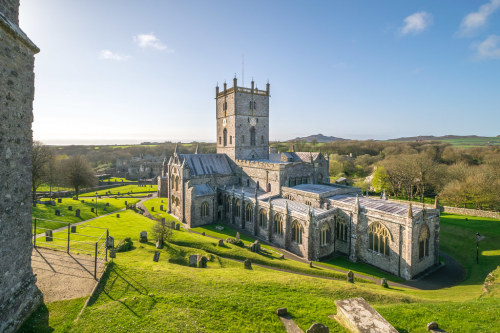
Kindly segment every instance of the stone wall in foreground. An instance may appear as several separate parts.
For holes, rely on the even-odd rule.
[[[33,120],[32,105],[34,94],[34,54],[39,51],[36,47],[17,26],[19,1],[9,0],[0,0],[0,163],[0,332],[14,332],[39,304],[42,300],[42,296],[35,284],[36,281],[31,268],[32,237],[31,216],[31,164],[32,132],[31,125]]]

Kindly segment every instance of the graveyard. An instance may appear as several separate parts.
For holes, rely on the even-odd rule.
[[[150,193],[153,193],[157,191],[157,185],[125,185],[123,186],[115,187],[107,189],[103,189],[95,191],[87,192],[79,195],[82,197],[91,197],[96,195],[101,196],[145,196]]]
[[[476,331],[493,332],[500,326],[497,310],[500,302],[494,295],[498,281],[494,279],[489,288],[492,294],[483,292],[483,284],[487,275],[500,264],[500,251],[497,246],[500,241],[500,220],[443,214],[441,218],[442,250],[460,261],[467,273],[463,281],[452,287],[436,290],[422,290],[403,286],[397,278],[366,265],[356,267],[341,258],[334,258],[331,262],[308,263],[282,257],[282,253],[262,243],[259,252],[252,252],[250,248],[255,241],[251,236],[239,233],[230,226],[221,223],[188,230],[176,227],[182,224],[166,213],[166,199],[154,198],[142,203],[153,219],[131,210],[100,217],[79,225],[74,239],[79,240],[78,232],[83,229],[88,236],[102,231],[90,227],[107,228],[115,240],[115,248],[122,239],[129,237],[133,243],[132,249],[116,253],[116,257],[110,260],[98,288],[77,320],[75,320],[86,299],[84,298],[46,303],[35,312],[24,325],[22,332],[58,331],[105,332],[138,331],[158,332],[169,331],[198,332],[236,331],[241,332],[284,332],[283,326],[276,314],[276,308],[285,307],[293,319],[304,332],[314,322],[320,322],[328,326],[331,332],[344,332],[343,328],[328,316],[336,312],[334,300],[361,297],[367,301],[400,332],[423,332],[428,322],[435,321],[448,332]],[[157,249],[151,231],[153,225],[163,218],[174,225],[172,235],[162,249]],[[343,271],[351,270],[374,279],[365,279],[356,274],[353,283],[346,282],[346,274],[327,268],[327,263]],[[476,264],[474,235],[478,229],[486,237],[480,244],[480,265]],[[206,268],[190,267],[190,256],[206,258]],[[382,287],[377,281],[384,276],[389,282],[389,288]],[[147,241],[140,242],[140,233],[147,232]],[[251,269],[245,268],[244,260],[249,260]],[[54,239],[54,245],[64,241]],[[240,243],[232,243],[239,236]]]

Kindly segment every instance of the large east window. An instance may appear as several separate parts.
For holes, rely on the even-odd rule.
[[[367,231],[369,240],[369,249],[375,252],[385,255],[389,255],[390,251],[389,244],[390,239],[390,235],[388,229],[379,222],[374,222],[369,226]]]

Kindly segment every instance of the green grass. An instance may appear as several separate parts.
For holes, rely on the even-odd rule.
[[[52,192],[61,191],[70,191],[74,189],[70,187],[55,186],[52,186]],[[43,184],[37,188],[37,192],[49,192],[50,190],[50,186],[46,184]]]
[[[72,325],[74,320],[80,311],[87,297],[83,298],[79,298],[68,300],[52,302],[40,305],[35,311],[24,323],[18,332],[21,333],[38,333],[61,332],[66,332]]]
[[[71,198],[63,198],[62,203],[58,203],[56,198],[56,206],[40,204],[33,208],[33,218],[71,223],[80,222],[106,214],[125,208],[125,200],[129,204],[135,203],[140,200],[128,198],[123,199],[105,198],[97,199],[97,215],[93,212],[91,212],[91,208],[96,208],[95,198],[82,198],[79,200],[74,200]],[[65,226],[66,224],[62,223],[38,220],[36,233],[41,233],[46,231],[40,228],[56,229]],[[76,209],[80,209],[80,217],[75,216]],[[60,210],[61,216],[55,216],[55,210]],[[72,206],[72,211],[68,210],[68,206]],[[109,207],[106,207],[106,203],[109,203]],[[80,202],[84,199],[84,203]]]
[[[161,220],[161,218],[165,218],[166,221],[170,220],[174,220],[178,222],[179,222],[176,218],[167,213],[168,207],[168,199],[166,198],[153,198],[144,202],[143,204],[152,216]],[[163,205],[163,210],[160,210],[160,206]],[[154,207],[154,211],[152,211],[153,206]]]
[[[113,183],[128,182],[132,182],[136,183],[139,181],[135,180],[127,180],[126,178],[112,177],[108,179],[103,179],[102,182],[109,183]]]
[[[97,191],[97,195],[105,196],[106,195],[127,195],[128,193],[135,194],[142,194],[146,193],[146,194],[157,191],[157,185],[148,185],[144,186],[134,185],[124,185],[126,186],[121,186]],[[81,197],[94,197],[96,192],[89,192],[80,194]]]
[[[484,138],[463,138],[451,139],[447,139],[439,140],[444,142],[449,143],[454,146],[457,146],[462,148],[466,148],[479,147],[491,145],[497,146],[500,145],[500,137],[488,137]]]

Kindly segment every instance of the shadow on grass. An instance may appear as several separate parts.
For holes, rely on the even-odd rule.
[[[29,333],[34,332],[32,333],[39,332],[44,333],[49,332],[53,332],[54,328],[50,327],[49,322],[49,311],[45,303],[42,303],[28,318],[21,327],[18,332],[24,332]]]

